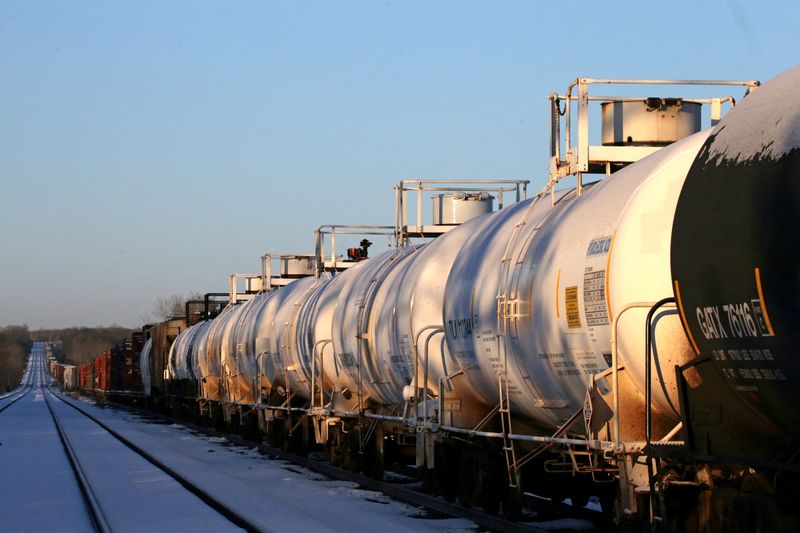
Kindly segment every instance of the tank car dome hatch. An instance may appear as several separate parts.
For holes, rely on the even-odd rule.
[[[475,217],[492,212],[494,207],[494,197],[487,192],[470,193],[460,192],[448,194],[440,194],[432,196],[433,208],[433,225],[456,225],[461,224]]]
[[[647,98],[636,101],[621,101],[605,102],[601,104],[602,114],[602,145],[607,146],[633,145],[640,146],[664,146],[701,130],[701,112],[702,104],[677,98]]]
[[[263,286],[261,278],[246,278],[245,281],[245,292],[249,294],[257,293],[261,291]]]
[[[280,276],[286,278],[297,278],[309,276],[313,276],[315,273],[313,256],[301,255],[284,255],[280,257]]]
[[[688,441],[698,453],[757,458],[774,463],[797,462],[786,451],[795,449],[800,437],[800,369],[796,339],[800,326],[800,235],[796,230],[800,222],[800,112],[796,103],[800,88],[800,67],[781,74],[752,93],[721,120],[699,152],[688,174],[675,211],[670,259],[674,294],[681,310],[684,329],[699,358],[683,373],[698,372],[704,383],[701,388],[686,387],[686,397],[692,417]]]

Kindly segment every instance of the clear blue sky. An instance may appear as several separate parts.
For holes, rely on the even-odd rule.
[[[389,224],[393,219],[392,184],[403,178],[528,178],[538,191],[547,176],[547,96],[578,76],[731,79],[768,79],[800,60],[800,2],[533,2],[60,2],[23,0],[0,5],[0,325],[26,323],[33,328],[118,324],[137,327],[159,296],[225,290],[228,273],[257,271],[263,251],[312,250],[312,229],[324,223]]]

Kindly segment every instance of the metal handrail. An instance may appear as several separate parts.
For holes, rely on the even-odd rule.
[[[299,257],[310,258],[315,257],[315,254],[307,253],[289,253],[267,252],[261,256],[261,275],[262,283],[261,292],[269,292],[272,288],[272,259],[277,258],[282,259],[292,257],[296,258]]]
[[[578,194],[582,187],[581,174],[588,171],[589,141],[589,127],[588,102],[593,101],[618,102],[641,100],[642,98],[611,96],[589,96],[589,85],[669,85],[723,87],[740,86],[746,88],[745,96],[761,85],[758,80],[681,80],[647,79],[578,78],[568,84],[566,91],[563,95],[553,93],[549,95],[551,119],[550,130],[550,176],[546,190],[552,190],[557,182],[565,175],[576,174]],[[720,118],[722,102],[730,102],[731,106],[735,106],[735,100],[731,95],[717,98],[687,98],[682,100],[691,102],[712,104],[712,126]],[[578,100],[578,146],[572,147],[572,100]],[[565,131],[564,136],[567,156],[565,170],[561,154],[561,116],[564,116]],[[565,103],[564,112],[561,111],[561,100]],[[577,87],[578,94],[574,97],[573,90]]]
[[[527,188],[529,180],[514,179],[508,180],[438,180],[416,179],[403,179],[395,187],[395,236],[398,246],[410,237],[408,230],[408,192],[416,192],[416,228],[422,228],[422,192],[494,192],[498,194],[498,208],[502,210],[504,193],[511,192],[515,193],[515,201],[518,202],[527,198]],[[486,185],[491,187],[474,187],[474,185]],[[439,185],[450,185],[444,188]],[[507,188],[502,185],[509,185]]]
[[[324,263],[326,254],[325,249],[325,235],[331,235],[331,261],[333,270],[337,269],[336,244],[336,235],[381,235],[392,236],[396,234],[395,226],[365,225],[351,225],[329,224],[319,226],[315,231],[315,274],[318,278],[326,268]]]
[[[620,418],[619,367],[618,344],[617,339],[618,335],[617,331],[620,318],[628,311],[632,309],[649,309],[659,302],[634,302],[624,306],[617,315],[613,317],[612,324],[611,338],[612,360],[612,382],[614,390],[614,400],[613,404],[614,416],[614,438],[618,445],[621,445],[620,430]]]

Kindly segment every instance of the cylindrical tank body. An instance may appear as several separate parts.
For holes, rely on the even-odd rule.
[[[308,382],[302,389],[299,382],[292,385],[304,398],[306,390],[311,391],[310,385],[311,381],[316,381],[315,386],[328,393],[321,402],[325,404],[334,386],[332,381],[325,379],[324,374],[326,358],[329,365],[332,363],[333,349],[331,334],[332,313],[335,306],[335,300],[330,297],[332,293],[328,289],[333,281],[329,273],[323,273],[319,279],[309,278],[314,280],[310,287],[303,291],[305,295],[297,312],[293,319],[294,332],[291,338],[292,346],[291,352],[294,357],[294,364],[298,365],[298,371],[293,374],[302,377]],[[315,404],[320,406],[319,395]],[[333,371],[333,365],[329,370]]]
[[[221,348],[225,325],[230,315],[234,312],[234,308],[229,306],[224,309],[211,323],[206,332],[202,343],[198,349],[198,367],[200,371],[198,378],[200,380],[201,394],[203,398],[216,401],[224,400],[222,387],[224,386],[221,358]]]
[[[460,250],[474,235],[483,218],[479,217],[447,232],[415,252],[402,258],[387,276],[377,291],[369,321],[369,347],[375,364],[383,368],[382,373],[393,383],[391,401],[397,402],[403,399],[401,394],[405,386],[412,385],[416,358],[418,384],[421,389],[425,381],[425,360],[427,354],[427,388],[435,395],[440,395],[440,379],[451,376],[459,370],[458,363],[449,352],[445,343],[442,311],[445,299],[445,287],[450,270]],[[453,394],[446,393],[444,424],[470,426],[478,422],[486,412],[477,412],[470,407],[477,403],[469,387],[456,386]],[[416,357],[414,347],[417,343]]]
[[[265,392],[271,391],[276,377],[282,372],[281,363],[278,359],[280,349],[277,337],[280,324],[276,318],[286,300],[292,298],[293,293],[298,290],[302,291],[304,278],[292,282],[276,291],[268,294],[264,299],[260,300],[253,314],[254,325],[253,329],[255,337],[255,359],[257,370],[257,375],[261,386]]]
[[[301,344],[300,349],[305,352],[304,358],[312,358],[315,350],[318,358],[318,375],[322,376],[323,404],[335,398],[335,408],[348,410],[355,407],[358,400],[356,392],[358,388],[357,373],[345,372],[342,361],[337,350],[340,345],[334,338],[334,318],[337,312],[340,294],[369,263],[371,259],[356,263],[345,271],[338,274],[314,292],[308,305],[304,305],[301,311],[299,328],[312,332],[312,338],[308,342]],[[319,405],[319,395],[315,401]]]
[[[391,271],[411,253],[411,249],[398,250],[392,249],[361,263],[358,269],[350,269],[340,275],[343,284],[339,290],[336,307],[332,319],[332,340],[340,373],[337,380],[341,382],[343,373],[350,385],[346,386],[355,394],[360,391],[362,405],[372,402],[383,405],[396,403],[405,383],[396,383],[380,364],[370,349],[369,338],[373,333],[369,328],[371,315],[377,292]]]
[[[800,391],[794,381],[800,377],[796,338],[800,329],[800,235],[797,229],[800,216],[800,111],[797,104],[800,91],[800,68],[795,68],[773,79],[746,97],[717,125],[692,166],[678,202],[672,238],[672,272],[676,299],[680,300],[687,332],[702,358],[690,372],[698,372],[703,385],[688,389],[688,401],[692,414],[692,444],[703,453],[748,457],[785,463],[800,438]]]
[[[500,374],[507,374],[509,398],[515,413],[525,415],[546,432],[558,427],[582,408],[595,375],[611,367],[611,329],[614,319],[626,305],[636,302],[654,302],[670,295],[669,245],[673,208],[687,171],[708,131],[678,142],[584,190],[579,196],[574,190],[556,195],[554,205],[546,194],[486,217],[460,252],[448,279],[444,314],[448,346],[473,387],[489,406],[498,403]],[[622,438],[639,438],[643,428],[641,417],[645,384],[644,336],[646,308],[627,310],[618,322],[619,363],[621,368],[620,394],[624,404]],[[677,404],[673,366],[692,357],[674,310],[664,310],[657,316],[654,331],[658,372],[653,372],[654,402],[658,430],[678,421],[669,404]],[[610,382],[604,379],[597,382],[600,393],[608,395]]]
[[[225,401],[234,403],[239,401],[239,384],[238,380],[239,372],[235,355],[235,337],[234,333],[243,313],[247,308],[249,302],[244,302],[231,307],[232,311],[225,316],[218,319],[224,321],[220,328],[221,334],[219,338],[219,350],[224,392],[222,398]]]
[[[171,379],[175,379],[182,380],[195,378],[192,362],[192,349],[196,336],[200,330],[201,324],[196,324],[181,332],[172,344],[169,353],[169,370]]]
[[[144,396],[151,396],[152,392],[151,390],[150,367],[150,359],[152,343],[152,339],[148,338],[145,342],[140,353],[140,368]]]
[[[203,370],[201,370],[201,360],[203,361],[203,365],[206,366],[206,351],[207,337],[209,330],[213,324],[213,320],[207,320],[198,324],[199,330],[196,335],[192,344],[191,351],[191,361],[193,373],[196,379],[200,379],[203,374]]]
[[[231,348],[237,372],[236,378],[237,403],[254,404],[258,396],[257,374],[255,344],[255,331],[256,319],[258,312],[265,300],[269,297],[269,293],[262,292],[255,295],[252,299],[245,303],[231,337],[232,344]]]
[[[311,353],[308,348],[311,331],[306,329],[301,317],[301,310],[312,303],[314,294],[330,280],[329,276],[319,278],[313,277],[302,278],[292,283],[293,290],[283,300],[274,317],[273,332],[276,350],[265,364],[268,371],[268,378],[274,386],[279,384],[302,398],[308,398],[310,394],[311,370]]]

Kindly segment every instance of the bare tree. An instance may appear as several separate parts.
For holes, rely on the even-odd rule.
[[[164,298],[159,297],[156,302],[154,313],[159,320],[164,321],[176,315],[183,315],[184,311],[185,300],[183,296],[175,294]]]
[[[153,313],[159,321],[164,321],[174,316],[183,316],[185,313],[185,305],[187,301],[204,299],[202,294],[196,292],[192,292],[186,297],[178,295],[172,295],[165,298],[158,298]]]

